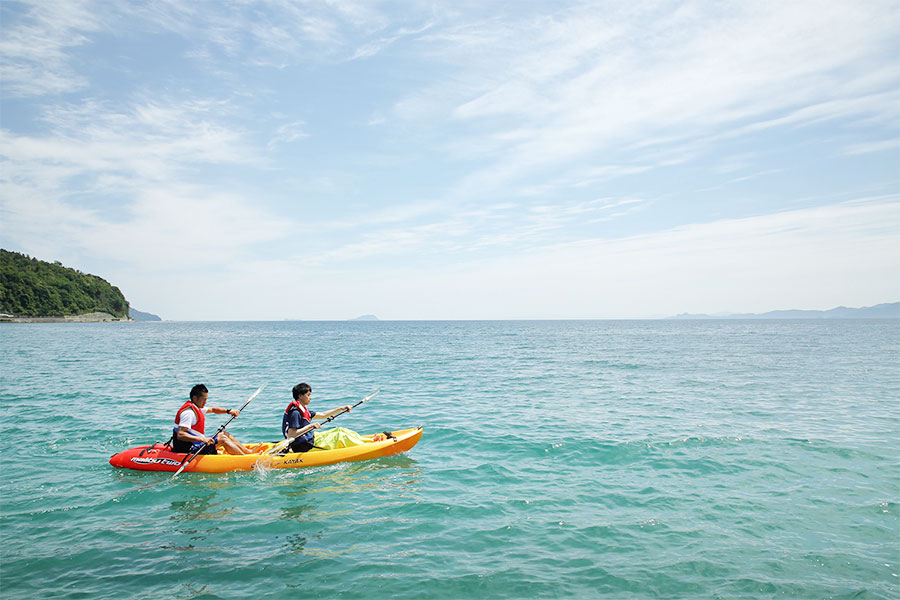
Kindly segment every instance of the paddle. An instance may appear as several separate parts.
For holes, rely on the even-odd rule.
[[[186,467],[206,446],[202,446],[187,459],[173,475],[172,478],[174,478],[183,471]],[[239,413],[243,411],[246,406],[267,386],[264,384],[255,391],[238,411]],[[212,437],[214,438],[225,429],[229,423],[237,417],[232,415],[230,419],[224,423]]]
[[[314,428],[312,423],[300,430],[296,436],[284,440],[262,454],[273,454],[292,444],[295,440]],[[357,403],[350,407],[352,409],[364,403],[372,398],[380,392],[380,389],[378,389],[363,398]],[[343,414],[349,411],[345,409],[329,417],[322,422],[322,425],[326,424],[342,414]]]

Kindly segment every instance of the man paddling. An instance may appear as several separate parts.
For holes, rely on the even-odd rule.
[[[229,414],[236,418],[240,414],[240,410],[215,407],[207,407],[208,389],[204,384],[197,384],[190,391],[190,401],[183,404],[176,414],[172,446],[173,452],[191,454],[202,448],[199,454],[217,454],[217,448],[223,448],[227,454],[239,455],[252,454],[251,450],[244,446],[227,432],[223,431],[212,437],[206,437],[205,432],[205,415],[209,413],[218,414]]]

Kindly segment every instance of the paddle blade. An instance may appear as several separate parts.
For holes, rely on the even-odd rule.
[[[258,388],[250,397],[245,403],[244,406],[245,407],[257,396],[261,393],[261,391],[265,388],[267,384],[264,384]]]
[[[380,392],[380,388],[374,391],[360,400],[359,404],[363,403],[369,400],[379,393]]]

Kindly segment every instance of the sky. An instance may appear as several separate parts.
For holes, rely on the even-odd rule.
[[[382,319],[563,319],[656,318],[682,313],[755,312],[871,305],[900,300],[900,2],[875,0],[618,2],[301,0],[225,1],[1,0],[0,5],[0,247],[99,275],[120,288],[133,307],[172,320],[341,320],[372,313]]]

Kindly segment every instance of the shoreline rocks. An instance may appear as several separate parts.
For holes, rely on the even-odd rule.
[[[100,322],[126,322],[133,321],[133,319],[115,317],[115,316],[105,312],[93,312],[79,315],[73,315],[46,317],[21,317],[4,314],[0,314],[0,323],[62,323],[73,322],[77,323]]]

